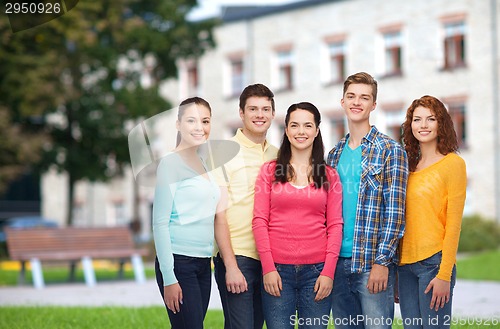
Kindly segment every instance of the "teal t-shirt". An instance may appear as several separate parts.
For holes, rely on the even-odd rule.
[[[343,198],[342,207],[343,217],[344,223],[342,243],[340,253],[340,257],[352,257],[353,240],[359,189],[360,183],[361,169],[361,146],[359,146],[353,150],[346,144],[340,157],[337,169],[342,185]]]

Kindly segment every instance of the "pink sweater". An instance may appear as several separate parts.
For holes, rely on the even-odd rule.
[[[333,168],[327,166],[327,175],[331,186],[327,192],[324,188],[316,189],[313,183],[304,188],[297,188],[288,183],[273,183],[276,161],[271,161],[263,165],[257,178],[255,189],[254,214],[252,227],[264,274],[277,270],[274,263],[299,265],[304,264],[326,263],[321,275],[327,276],[333,279],[342,239],[342,189],[339,176]]]

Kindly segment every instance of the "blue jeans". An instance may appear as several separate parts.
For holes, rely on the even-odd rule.
[[[395,273],[395,265],[389,266],[389,276],[386,290],[372,295],[367,288],[367,284],[370,272],[358,273],[351,273],[351,258],[339,257],[336,269],[332,294],[332,313],[335,326],[336,329],[347,328],[384,328],[391,329],[394,315],[394,295]]]
[[[317,302],[314,299],[316,295],[314,291],[314,286],[320,274],[323,269],[324,263],[319,264],[301,265],[294,265],[276,264],[276,268],[281,278],[283,287],[280,298],[268,294],[262,287],[264,313],[264,317],[268,329],[276,329],[295,328],[296,323],[300,329],[327,328],[330,319],[331,299],[329,296]]]
[[[239,294],[228,292],[226,286],[226,269],[221,257],[218,255],[214,257],[215,276],[223,308],[224,316],[224,329],[262,329],[264,321],[262,306],[261,288],[262,280],[262,270],[260,261],[248,257],[236,255],[236,260],[239,268],[247,281],[248,287],[247,291]]]
[[[400,304],[401,313],[405,329],[422,328],[449,328],[451,320],[452,302],[453,289],[455,284],[456,276],[456,267],[453,268],[450,286],[450,301],[437,311],[430,309],[430,305],[432,297],[432,290],[425,294],[424,291],[432,279],[436,277],[441,263],[442,254],[439,252],[428,258],[411,264],[402,265],[398,267],[398,281]]]
[[[203,322],[208,309],[211,287],[211,273],[210,258],[200,258],[174,254],[174,273],[182,290],[183,298],[183,302],[180,307],[180,311],[175,314],[167,308],[167,310],[172,329],[203,329]],[[164,293],[163,278],[159,266],[158,260],[156,257],[155,263],[156,280],[163,300],[164,302]]]

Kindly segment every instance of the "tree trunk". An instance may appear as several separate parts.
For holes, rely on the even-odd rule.
[[[68,179],[68,198],[66,220],[66,224],[68,227],[73,226],[73,215],[74,195],[74,187],[76,182],[72,174],[68,173],[69,178]]]

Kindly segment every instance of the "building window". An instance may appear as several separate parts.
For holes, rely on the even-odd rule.
[[[444,48],[444,69],[451,69],[465,66],[465,25],[463,21],[460,22],[448,23],[444,26],[445,31]]]
[[[466,148],[467,146],[466,119],[465,121],[466,113],[466,108],[464,103],[455,103],[449,105],[449,113],[451,117],[454,124],[455,131],[457,135],[458,144],[460,148]]]
[[[278,84],[277,88],[280,92],[280,90],[291,90],[293,87],[293,61],[292,54],[291,50],[287,50],[283,51],[278,51],[277,55],[278,69]]]
[[[330,137],[331,135],[331,145],[335,145],[337,143],[345,136],[346,132],[344,120],[344,119],[343,115],[339,117],[331,118],[330,120],[331,132]]]
[[[403,133],[402,124],[405,120],[406,112],[403,108],[403,105],[400,106],[392,105],[391,106],[384,108],[386,125],[386,131],[387,135],[396,141],[402,144],[402,139]]]
[[[238,96],[241,92],[243,89],[245,81],[244,70],[244,63],[242,58],[238,58],[240,59],[234,59],[230,61],[231,78],[230,93],[231,96]]]
[[[385,61],[385,76],[393,76],[402,74],[402,55],[401,34],[400,30],[395,32],[384,33],[383,37],[384,41],[384,47],[385,51],[384,55]]]
[[[329,83],[339,83],[344,80],[345,72],[345,43],[342,41],[338,42],[333,42],[328,44],[329,62],[330,68],[329,72],[330,74],[329,79]]]
[[[198,95],[199,91],[199,75],[197,62],[194,62],[187,66],[187,92],[189,97]]]

